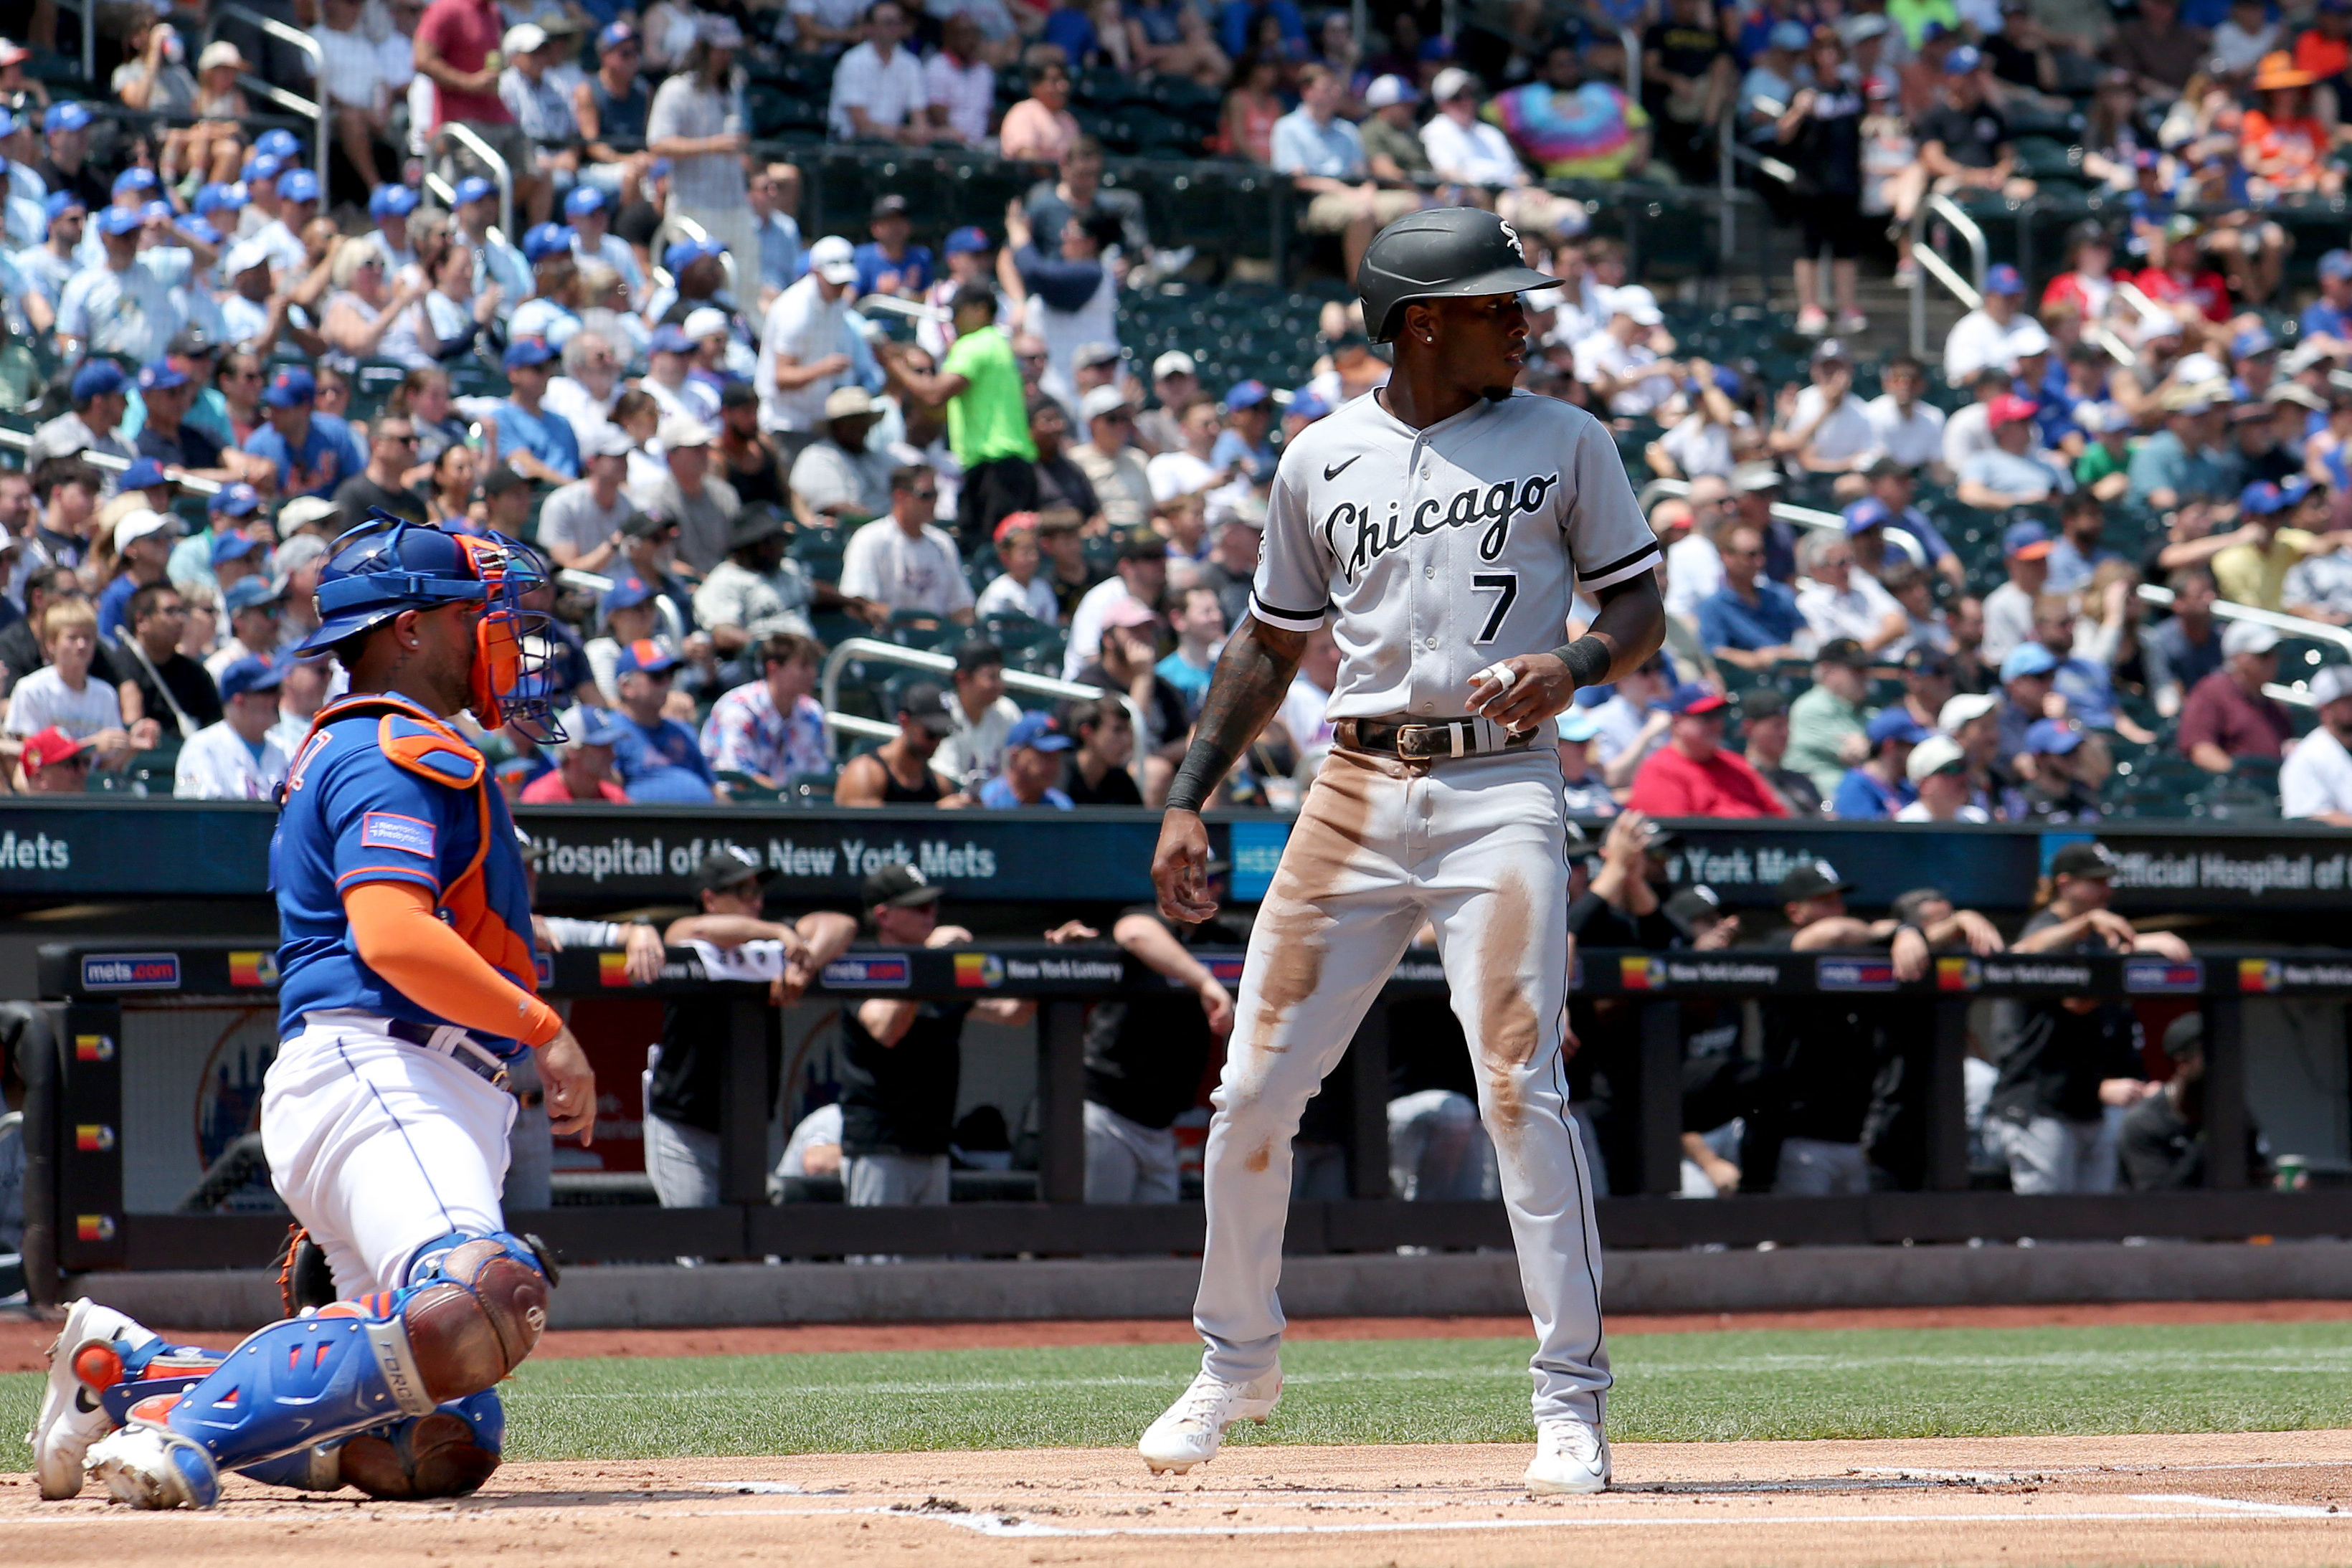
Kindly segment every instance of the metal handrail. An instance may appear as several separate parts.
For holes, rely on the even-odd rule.
[[[829,714],[837,709],[841,674],[847,663],[863,660],[898,664],[937,674],[951,676],[957,664],[953,657],[868,638],[854,637],[844,640],[830,653],[820,674],[820,699]],[[1130,696],[1088,685],[1006,668],[1002,675],[1007,690],[1064,700],[1090,701],[1115,695],[1128,712],[1131,727],[1139,740],[1148,732],[1142,711]],[[887,726],[888,734],[897,734],[896,725]]]
[[[125,459],[89,448],[72,455],[95,467],[116,474],[126,472],[131,464]],[[173,481],[191,493],[208,497],[218,495],[224,487],[220,483],[184,474]],[[0,444],[29,452],[35,440],[32,434],[0,426]]]
[[[81,76],[83,83],[94,86],[95,57],[94,0],[56,0],[59,5],[77,14],[79,18],[81,49]]]
[[[2352,653],[2352,629],[2234,601],[2217,600],[2210,612],[2221,620],[2249,622],[2306,641],[2323,642]],[[2168,608],[2175,599],[2172,590],[2158,584],[2143,583],[2138,587],[2137,595],[2144,602]]]
[[[555,574],[559,585],[576,589],[601,596],[612,589],[616,581],[614,578],[572,568],[562,568]],[[664,625],[664,632],[674,646],[682,646],[688,634],[687,629],[676,606],[667,594],[656,593],[652,601]]]
[[[1770,516],[1800,527],[1819,530],[1845,531],[1843,515],[1785,503],[1775,503],[1769,508]],[[1637,496],[1637,505],[1646,515],[1654,499],[1660,497],[1678,497],[1686,496],[1690,486],[1686,480],[1658,478],[1644,486]],[[1924,570],[1933,565],[1927,559],[1924,547],[1906,530],[1894,528],[1884,536]]]
[[[490,167],[499,192],[501,233],[505,235],[514,234],[513,174],[502,157],[485,141],[461,121],[446,121],[436,133],[449,138]],[[454,188],[436,178],[434,184],[450,205],[454,206]]]
[[[239,5],[223,4],[212,8],[205,33],[206,44],[215,40],[224,18],[234,17],[250,25],[268,37],[275,37],[303,51],[310,59],[313,78],[318,83],[319,100],[307,100],[249,73],[240,73],[239,85],[303,116],[316,120],[316,174],[320,189],[320,210],[326,211],[332,205],[330,189],[331,115],[327,100],[325,52],[322,45],[306,32]]]
[[[839,732],[869,738],[887,740],[898,737],[898,731],[895,725],[879,720],[828,710],[824,716],[828,733]]]
[[[1629,99],[1638,106],[1641,97],[1642,79],[1641,76],[1642,47],[1639,32],[1621,25],[1617,31],[1625,63],[1624,90]]]
[[[1958,204],[1943,194],[1931,195],[1915,211],[1911,225],[1912,255],[1916,269],[1911,283],[1911,344],[1914,354],[1925,359],[1927,355],[1926,280],[1931,275],[1970,310],[1979,308],[1990,262],[1988,243],[1983,229]],[[1931,213],[1944,219],[1968,242],[1971,254],[1973,283],[1963,279],[1944,257],[1926,242],[1926,225]]]

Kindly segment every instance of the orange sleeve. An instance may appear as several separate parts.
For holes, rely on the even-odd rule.
[[[562,1027],[561,1018],[549,1005],[507,979],[436,915],[432,890],[409,883],[373,882],[345,889],[342,899],[356,951],[366,965],[418,1006],[467,1029],[537,1046],[552,1039]]]

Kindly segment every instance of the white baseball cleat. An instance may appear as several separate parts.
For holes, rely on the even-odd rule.
[[[153,1336],[128,1315],[85,1299],[74,1301],[57,1341],[51,1346],[47,1385],[36,1422],[26,1439],[35,1451],[37,1475],[41,1497],[51,1501],[77,1497],[84,1482],[84,1461],[90,1446],[112,1428],[93,1388],[76,1370],[87,1349],[99,1359],[110,1359],[108,1343],[119,1338],[143,1343]],[[102,1382],[112,1382],[108,1367],[91,1366]],[[112,1360],[110,1372],[119,1375],[120,1360]]]
[[[142,1510],[213,1507],[219,1496],[218,1475],[209,1454],[200,1445],[163,1427],[138,1419],[100,1440],[89,1450],[88,1474],[106,1486],[113,1500]]]
[[[1224,1429],[1237,1420],[1251,1419],[1263,1424],[1278,1404],[1282,1377],[1278,1368],[1250,1383],[1230,1383],[1203,1371],[1161,1416],[1148,1428],[1138,1447],[1152,1472],[1185,1474],[1195,1465],[1216,1456]]]
[[[1530,1494],[1592,1494],[1606,1490],[1611,1478],[1611,1454],[1607,1439],[1601,1428],[1570,1417],[1539,1423],[1537,1455],[1524,1475]]]

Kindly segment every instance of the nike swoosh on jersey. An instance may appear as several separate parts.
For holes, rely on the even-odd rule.
[[[1327,465],[1323,472],[1323,478],[1328,482],[1334,480],[1360,459],[1363,454],[1360,453],[1335,465]]]

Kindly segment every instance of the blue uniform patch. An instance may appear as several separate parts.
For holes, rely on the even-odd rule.
[[[429,859],[435,856],[436,831],[433,823],[415,818],[380,810],[364,813],[361,840],[362,846],[395,849]]]

